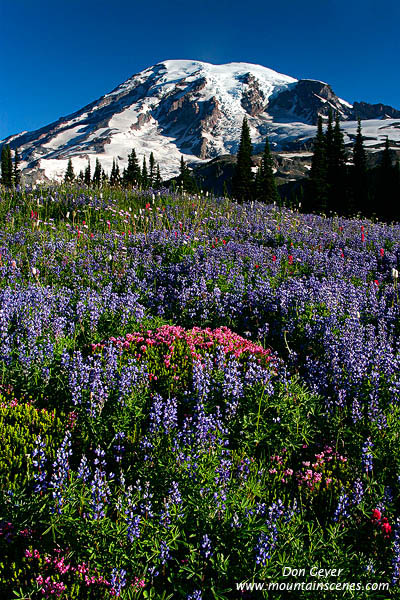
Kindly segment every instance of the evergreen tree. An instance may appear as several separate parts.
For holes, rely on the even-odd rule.
[[[96,186],[100,186],[101,182],[102,169],[101,166],[100,162],[98,158],[96,158],[95,168],[93,176],[92,183]]]
[[[79,173],[78,178],[79,182],[83,183],[84,181],[85,176],[83,171],[82,169]]]
[[[146,159],[144,155],[143,160],[141,176],[141,184],[143,189],[147,189],[149,185],[148,172],[147,170]]]
[[[240,142],[234,174],[232,180],[232,194],[238,201],[251,200],[252,198],[253,178],[251,154],[252,156],[252,147],[248,123],[246,117],[243,120]]]
[[[20,162],[20,156],[17,148],[16,147],[14,156],[13,175],[14,185],[19,185],[21,181],[21,174],[19,166]]]
[[[91,183],[91,170],[90,161],[88,161],[87,167],[86,167],[84,175],[84,182],[86,185],[90,185]]]
[[[347,178],[346,155],[343,133],[340,127],[340,122],[338,113],[337,112],[332,137],[332,142],[330,154],[328,161],[328,191],[329,195],[328,202],[328,209],[337,211],[341,214],[353,212],[354,207],[349,205],[349,200],[347,190]]]
[[[191,174],[182,156],[181,155],[180,169],[180,173],[177,179],[177,184],[184,190],[193,193],[197,191],[197,186],[195,181]]]
[[[266,140],[263,154],[261,164],[256,176],[256,198],[264,202],[269,203],[278,202],[280,199],[273,170],[274,166],[269,144],[268,137]]]
[[[391,219],[396,215],[397,217],[398,211],[396,206],[397,202],[398,189],[396,191],[396,171],[392,164],[392,154],[390,150],[390,143],[388,137],[386,139],[384,151],[383,151],[380,165],[378,169],[377,184],[375,196],[375,210],[374,212],[386,219]]]
[[[0,159],[1,163],[1,180],[2,184],[6,186],[11,187],[13,182],[13,166],[12,162],[10,146],[8,145],[3,145]]]
[[[354,171],[359,173],[360,175],[364,176],[366,175],[367,167],[365,147],[364,146],[362,133],[361,122],[360,118],[358,118],[358,122],[357,133],[354,146],[353,153],[353,157]]]
[[[153,152],[150,153],[149,164],[149,186],[153,186],[156,174],[156,167]]]
[[[159,165],[157,163],[156,174],[155,179],[153,187],[156,189],[160,189],[162,185],[162,181],[160,173]]]
[[[139,186],[141,183],[141,173],[135,150],[133,148],[128,158],[128,163],[127,167],[124,172],[123,180],[125,185],[135,185]]]
[[[331,107],[328,113],[328,121],[325,136],[325,143],[327,160],[328,180],[330,179],[330,172],[332,171],[333,163],[333,156],[334,136],[333,121],[333,117]]]
[[[120,174],[118,162],[114,158],[111,172],[110,177],[110,184],[113,185],[118,185],[120,182]]]
[[[68,163],[64,178],[64,182],[67,183],[71,182],[74,180],[75,176],[72,164],[72,162],[71,157],[68,161]]]
[[[364,147],[361,124],[361,121],[359,117],[358,124],[357,133],[353,150],[353,165],[351,182],[352,186],[352,192],[353,202],[355,210],[367,215],[370,212],[368,204],[367,166],[365,147]]]
[[[326,212],[327,208],[328,196],[327,173],[327,159],[326,140],[323,132],[322,117],[318,117],[317,135],[314,140],[314,150],[312,159],[309,184],[308,189],[307,208],[310,210],[316,210],[320,212]]]

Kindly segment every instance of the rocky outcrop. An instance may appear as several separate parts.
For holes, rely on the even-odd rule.
[[[151,117],[150,113],[146,112],[147,113],[140,113],[138,117],[136,123],[132,124],[130,127],[131,130],[135,130],[136,131],[138,130],[151,120],[152,117]]]
[[[243,91],[241,100],[241,104],[248,114],[252,116],[257,116],[265,110],[266,104],[266,100],[265,95],[261,89],[258,80],[251,74],[249,73],[242,77],[242,81],[246,86]]]
[[[371,104],[364,102],[354,102],[353,106],[353,110],[354,118],[367,119],[377,119],[400,118],[400,111],[393,108],[393,107],[379,103],[377,104]]]
[[[352,113],[351,108],[341,101],[335,94],[329,85],[319,81],[309,80],[301,80],[296,83],[291,85],[288,89],[281,92],[271,99],[267,109],[268,113],[279,119],[298,119],[306,123],[316,125],[319,115],[324,116],[328,116],[330,109],[334,115],[339,114],[341,119],[347,119]]]

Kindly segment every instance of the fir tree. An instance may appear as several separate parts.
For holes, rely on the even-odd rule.
[[[238,201],[251,200],[252,198],[253,178],[251,154],[252,156],[252,147],[248,123],[246,117],[243,120],[240,142],[234,174],[232,180],[232,194]]]
[[[101,166],[100,162],[98,158],[96,158],[95,168],[92,181],[93,185],[98,186],[100,186],[101,182],[102,169]]]
[[[342,214],[353,211],[354,207],[348,205],[347,180],[346,153],[345,149],[343,133],[340,127],[340,122],[338,113],[336,113],[335,126],[333,130],[331,150],[328,159],[328,192],[329,190],[328,207],[331,210],[335,210]]]
[[[156,167],[153,152],[150,153],[149,164],[149,186],[153,186],[156,174]]]
[[[359,117],[358,122],[357,133],[353,150],[353,163],[351,183],[352,183],[352,193],[354,209],[364,214],[368,214],[370,212],[368,204],[367,166],[365,147],[364,147],[361,124],[361,121]]]
[[[156,189],[160,189],[162,185],[162,181],[160,173],[159,165],[157,163],[156,174],[155,179],[153,187]]]
[[[307,209],[316,210],[320,212],[326,212],[328,199],[327,172],[327,159],[326,140],[323,132],[322,117],[318,117],[317,135],[314,140],[314,150],[312,159],[308,192]]]
[[[20,164],[20,156],[18,150],[19,149],[15,149],[14,157],[13,174],[14,185],[19,185],[21,181],[21,174],[19,166]]]
[[[84,175],[84,183],[89,186],[91,183],[91,170],[90,161],[88,161],[87,167],[86,167]]]
[[[358,118],[358,122],[357,133],[353,150],[353,158],[354,170],[362,176],[366,176],[367,167],[365,147],[364,146],[362,133],[361,122],[360,118]]]
[[[8,145],[3,145],[1,155],[1,178],[2,184],[6,186],[11,187],[13,182],[13,167],[10,146]]]
[[[396,207],[397,201],[398,190],[396,190],[396,171],[392,164],[392,154],[390,150],[390,143],[388,137],[386,137],[385,147],[383,151],[380,165],[378,169],[377,186],[375,196],[375,212],[387,219],[393,218],[398,212]]]
[[[267,137],[265,144],[264,150],[260,167],[258,170],[256,178],[256,198],[263,202],[270,203],[278,202],[280,199],[273,170],[274,166],[268,139]]]
[[[120,182],[120,175],[118,162],[114,158],[111,172],[110,177],[110,184],[113,185],[118,185]]]
[[[193,193],[197,191],[197,187],[196,183],[194,179],[191,175],[189,169],[186,164],[182,156],[181,155],[180,169],[180,173],[177,179],[177,184],[184,190]]]
[[[124,172],[123,180],[125,185],[135,185],[139,186],[141,183],[141,173],[135,150],[133,148],[128,158],[128,163],[127,167]]]
[[[100,186],[101,182],[101,166],[100,162],[98,158],[96,158],[96,163],[94,169],[93,177],[92,181],[93,185]]]
[[[327,160],[328,178],[329,180],[329,173],[332,169],[333,157],[334,135],[333,122],[333,117],[331,108],[329,108],[328,117],[328,121],[325,136],[325,143]]]
[[[147,168],[146,159],[144,155],[143,160],[141,176],[141,184],[143,189],[147,189],[149,185],[148,173]]]
[[[64,178],[64,182],[67,183],[71,182],[74,180],[75,176],[72,164],[72,162],[71,157],[68,161],[68,163]]]

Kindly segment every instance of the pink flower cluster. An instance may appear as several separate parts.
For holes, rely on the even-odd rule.
[[[325,484],[327,488],[332,482],[332,478],[325,475],[325,470],[329,465],[333,461],[340,464],[344,464],[347,462],[347,458],[334,451],[330,446],[326,446],[323,452],[315,454],[315,460],[312,464],[311,461],[303,461],[302,464],[305,470],[297,472],[296,475],[299,485],[305,485],[311,490],[319,487],[324,476]]]
[[[46,598],[53,597],[59,597],[65,592],[66,588],[65,584],[63,582],[53,581],[49,575],[45,580],[41,574],[36,578],[36,582],[41,586],[41,591],[42,595]]]
[[[44,574],[39,574],[35,579],[36,583],[40,586],[39,590],[45,598],[54,597],[60,597],[63,593],[68,591],[67,586],[75,580],[83,582],[87,587],[94,586],[103,586],[108,589],[107,593],[112,596],[111,584],[106,578],[99,574],[95,567],[91,574],[89,565],[85,562],[80,563],[74,566],[70,563],[65,563],[65,557],[61,555],[61,549],[54,549],[54,555],[45,554],[42,556],[37,549],[29,548],[25,550],[25,557],[31,560],[36,559],[38,568],[47,572]],[[130,584],[136,591],[146,586],[143,578],[135,577]],[[65,581],[60,581],[60,576],[65,576],[69,574],[69,578]],[[53,573],[49,574],[49,568],[55,569]]]
[[[194,327],[188,331],[182,327],[178,326],[164,325],[154,331],[150,330],[128,334],[124,339],[110,338],[111,342],[124,350],[136,351],[135,355],[139,360],[150,346],[167,346],[167,352],[164,357],[164,364],[169,368],[174,351],[174,343],[178,340],[185,340],[192,358],[201,360],[201,354],[198,350],[205,350],[221,346],[226,354],[232,353],[237,359],[246,354],[255,356],[261,361],[266,362],[271,361],[270,350],[242,337],[224,326],[216,329]],[[90,345],[93,352],[104,348],[104,342]]]

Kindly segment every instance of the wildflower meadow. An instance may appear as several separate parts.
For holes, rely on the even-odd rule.
[[[399,315],[400,225],[306,214],[273,205],[243,203],[180,192],[59,185],[54,187],[0,189],[0,597],[6,599],[150,599],[223,600],[246,598],[400,598],[400,380]],[[282,588],[302,580],[303,588]],[[346,590],[330,585],[348,582]],[[304,570],[300,578],[286,574]]]

